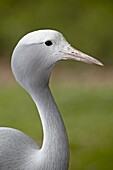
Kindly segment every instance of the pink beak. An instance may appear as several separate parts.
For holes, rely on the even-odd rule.
[[[98,65],[103,66],[103,64],[101,62],[94,58],[78,50],[77,50],[69,45],[65,50],[66,51],[62,50],[64,51],[59,51],[63,54],[63,58],[61,59],[68,60],[66,59],[71,59],[84,62],[85,63],[91,64],[95,64]]]

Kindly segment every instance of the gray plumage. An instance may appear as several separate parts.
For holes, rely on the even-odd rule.
[[[8,128],[0,127],[0,170],[68,170],[69,164],[69,148],[68,139],[65,127],[59,111],[55,103],[49,88],[49,79],[51,72],[53,68],[58,62],[62,60],[71,59],[85,62],[90,64],[95,63],[93,64],[103,65],[99,61],[77,50],[70,46],[61,33],[53,30],[38,30],[30,33],[23,37],[19,42],[13,52],[11,62],[12,71],[17,81],[31,96],[36,105],[39,112],[42,123],[44,136],[42,146],[40,149],[37,145],[32,139],[22,132],[18,130],[12,128]]]

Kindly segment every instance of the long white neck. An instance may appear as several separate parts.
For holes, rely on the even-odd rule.
[[[42,147],[39,152],[40,154],[40,161],[42,158],[43,162],[43,166],[46,167],[45,169],[53,170],[53,166],[55,170],[68,170],[69,160],[69,147],[67,135],[66,130],[64,126],[64,124],[58,109],[55,103],[51,93],[48,86],[46,86],[46,87],[38,89],[32,90],[31,95],[39,111],[40,116],[42,123],[44,135]]]

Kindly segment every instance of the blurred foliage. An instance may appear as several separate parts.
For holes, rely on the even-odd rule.
[[[10,56],[13,49],[18,40],[25,34],[34,30],[40,29],[47,28],[55,29],[61,31],[68,40],[68,41],[79,49],[96,57],[96,58],[100,58],[105,62],[112,63],[113,57],[113,52],[112,48],[113,44],[113,0],[97,0],[93,1],[85,0],[59,0],[55,1],[51,0],[34,0],[30,1],[30,0],[25,1],[21,0],[17,1],[13,0],[1,0],[0,3],[0,56]]]
[[[57,104],[62,114],[63,119],[65,123],[69,138],[70,148],[70,155],[71,153],[70,162],[70,166],[69,170],[113,170],[113,88],[109,86],[85,86],[82,84],[78,86],[72,85],[68,85],[64,84],[56,85],[52,84],[51,87]],[[10,86],[2,86],[0,89],[0,126],[6,126],[15,128],[21,130],[27,134],[37,142],[40,146],[42,142],[42,130],[40,120],[36,110],[36,108],[33,102],[26,92],[16,85]]]

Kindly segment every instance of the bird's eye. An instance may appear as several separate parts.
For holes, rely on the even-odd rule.
[[[48,46],[51,46],[53,44],[52,41],[49,40],[44,43]]]

